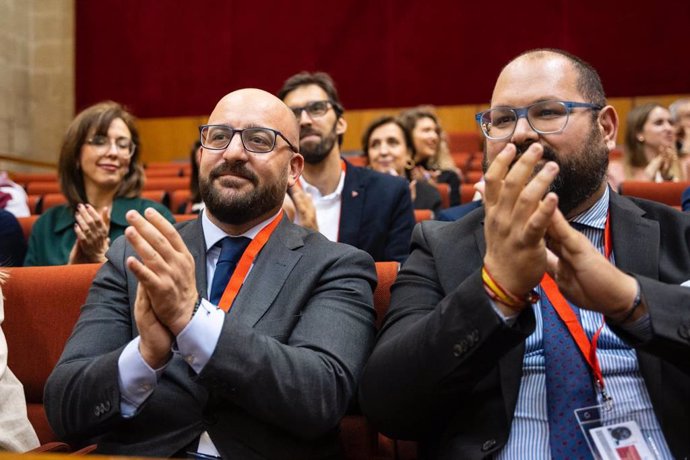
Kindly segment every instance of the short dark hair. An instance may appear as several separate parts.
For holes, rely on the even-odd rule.
[[[132,141],[136,146],[134,154],[130,159],[129,168],[116,193],[116,197],[135,197],[139,195],[143,187],[144,179],[144,172],[142,167],[138,162],[141,152],[141,143],[134,116],[121,105],[111,100],[93,105],[80,112],[70,124],[65,135],[61,149],[58,165],[58,177],[62,192],[75,210],[78,203],[88,203],[84,183],[83,174],[79,166],[81,150],[89,135],[102,135],[107,136],[108,129],[113,120],[121,118],[131,133]]]
[[[361,138],[363,154],[368,157],[368,143],[373,131],[382,126],[388,124],[394,124],[398,126],[403,133],[405,143],[413,159],[416,151],[415,150],[411,133],[399,118],[391,116],[383,116],[376,119],[368,125]]]
[[[311,72],[303,71],[288,78],[278,92],[277,97],[283,101],[289,93],[301,86],[314,85],[319,86],[327,95],[338,117],[342,116],[344,112],[344,108],[341,103],[333,79],[326,72]]]
[[[606,97],[600,77],[594,67],[582,59],[564,50],[553,48],[539,48],[526,51],[517,56],[508,63],[504,68],[516,60],[524,56],[531,55],[543,55],[549,53],[560,55],[568,60],[573,66],[578,73],[577,88],[576,88],[586,101],[603,107],[607,105]],[[597,117],[597,112],[593,110],[593,116]]]

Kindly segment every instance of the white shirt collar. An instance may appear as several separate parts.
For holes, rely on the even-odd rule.
[[[202,225],[205,241],[207,251],[214,247],[216,243],[227,236],[230,236],[212,222],[207,215],[207,209],[202,210]],[[277,216],[278,212],[240,235],[233,235],[238,237],[243,236],[252,239]]]

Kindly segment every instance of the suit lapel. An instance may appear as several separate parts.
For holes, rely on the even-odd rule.
[[[361,222],[365,197],[365,187],[359,169],[346,162],[346,174],[342,193],[338,240],[340,242],[356,246],[358,241],[358,232],[361,227]]]
[[[525,343],[523,342],[506,353],[499,361],[499,368],[502,396],[503,396],[506,420],[512,420],[516,405],[521,381],[525,347]],[[474,230],[474,236],[477,247],[483,260],[486,250],[486,243],[484,235],[484,218],[482,217],[481,224]]]
[[[198,218],[193,221],[182,223],[177,228],[185,244],[192,255],[195,262],[195,278],[197,289],[203,298],[207,298],[206,254],[205,240],[202,226],[201,213]]]
[[[290,273],[302,256],[299,252],[293,250],[304,245],[303,239],[298,233],[298,228],[284,218],[257,257],[254,264],[231,309],[228,314],[234,316],[243,323],[253,327],[262,317],[273,303],[278,294],[283,287]]]
[[[658,222],[643,218],[645,212],[630,201],[611,191],[610,208],[612,247],[617,267],[624,271],[634,273],[656,279],[659,275],[658,268],[659,264],[660,230]]]

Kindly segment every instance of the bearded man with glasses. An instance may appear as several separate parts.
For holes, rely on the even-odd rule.
[[[102,269],[98,272],[72,336],[46,386],[46,410],[50,423],[59,437],[77,445],[97,443],[99,453],[137,456],[244,459],[316,459],[341,457],[337,428],[354,395],[358,378],[374,341],[373,287],[376,281],[374,262],[364,251],[329,241],[321,234],[304,229],[283,216],[281,208],[288,187],[294,184],[303,169],[303,158],[298,152],[298,126],[292,112],[277,97],[255,88],[232,92],[219,101],[207,124],[200,127],[199,188],[206,206],[198,219],[173,226],[153,209],[128,212],[126,237],[115,240]]]
[[[658,458],[684,458],[690,456],[690,290],[684,286],[690,277],[690,216],[654,202],[620,196],[608,187],[606,177],[608,154],[615,146],[619,115],[606,101],[597,71],[577,57],[560,50],[542,49],[525,52],[503,67],[494,88],[490,109],[476,115],[486,139],[484,206],[453,223],[426,222],[415,228],[410,255],[392,290],[391,305],[360,384],[360,405],[378,429],[390,437],[419,440],[420,458],[505,459],[593,458],[593,451],[618,453]]]
[[[277,94],[292,110],[300,125],[300,153],[304,156],[305,164],[303,173],[295,187],[289,190],[297,212],[297,223],[321,232],[330,240],[346,243],[366,251],[377,261],[404,261],[408,255],[410,237],[415,221],[409,186],[405,179],[354,166],[341,157],[342,137],[347,128],[343,108],[331,77],[321,72],[313,73],[303,72],[290,77]]]

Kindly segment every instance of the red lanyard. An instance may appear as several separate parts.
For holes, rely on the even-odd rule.
[[[604,389],[604,381],[602,373],[596,353],[598,339],[605,323],[604,318],[601,325],[593,336],[590,344],[590,342],[576,315],[564,297],[560,292],[556,283],[546,272],[541,282],[541,287],[560,318],[565,324],[585,359],[592,370],[596,381],[605,399],[609,400],[610,398]],[[608,213],[604,231],[604,249],[605,255],[609,260],[611,253],[610,220]]]
[[[277,216],[265,227],[260,231],[247,247],[239,261],[228,283],[220,300],[219,307],[227,313],[230,309],[257,255],[268,241],[271,235],[280,222],[283,215],[282,209]]]

